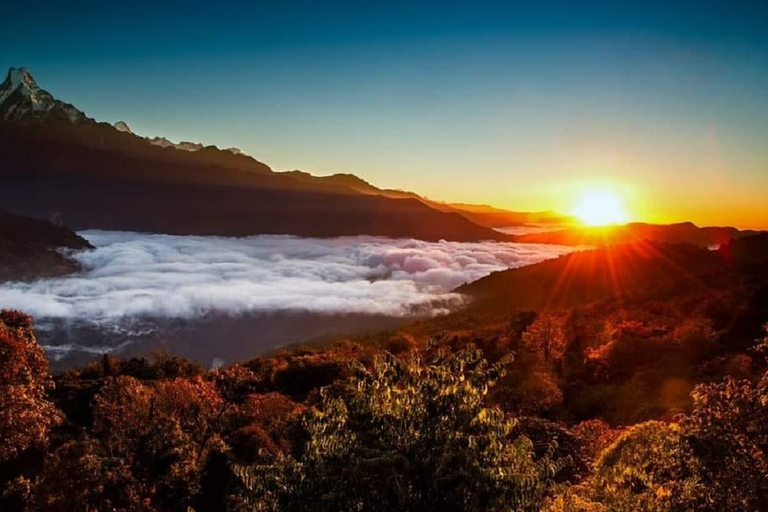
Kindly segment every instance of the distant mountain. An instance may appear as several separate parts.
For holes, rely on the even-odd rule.
[[[742,231],[732,227],[699,227],[691,222],[666,225],[639,223],[631,223],[624,225],[601,227],[573,227],[555,231],[514,236],[513,241],[523,243],[538,243],[577,246],[594,246],[632,243],[645,240],[650,241],[677,243],[687,243],[702,247],[711,247],[728,243],[731,239],[754,235],[759,232],[750,230]]]
[[[705,249],[688,244],[670,244],[644,241],[631,244],[609,246],[573,253],[526,267],[497,272],[477,281],[460,287],[455,291],[472,296],[480,306],[492,309],[540,309],[573,307],[608,299],[621,299],[641,294],[699,290],[706,290],[731,281],[734,268],[724,253]],[[768,259],[763,259],[760,268],[764,271]],[[740,247],[742,239],[734,243]]]
[[[737,267],[751,269],[756,267],[761,268],[765,267],[768,260],[768,232],[764,232],[756,235],[740,237],[732,240],[726,244],[723,244],[718,251],[724,260]]]
[[[88,242],[71,231],[48,222],[16,215],[0,210],[0,281],[15,280],[57,276],[77,270],[77,264],[63,255],[58,249],[67,249],[80,250],[92,248]]]
[[[113,124],[113,126],[119,131],[131,134],[135,134],[134,133],[125,121],[119,121]]]
[[[531,212],[522,212],[505,210],[485,205],[475,205],[460,203],[446,203],[443,207],[459,213],[474,222],[487,227],[498,228],[525,225],[535,225],[546,224],[560,226],[574,223],[574,218],[551,211]],[[441,207],[440,203],[435,203],[437,208]]]
[[[193,152],[201,150],[206,147],[204,144],[185,141],[174,143],[166,138],[164,137],[156,137],[150,138],[144,137],[144,139],[155,145],[162,147],[172,147],[176,149]],[[125,121],[118,121],[112,126],[119,131],[131,134],[136,135]],[[239,148],[231,147],[225,149],[225,150],[237,155],[244,154]]]
[[[489,239],[506,240],[510,237],[474,223],[455,211],[439,211],[410,193],[397,198],[385,193],[362,193],[357,186],[362,181],[354,177],[319,178],[301,173],[278,173],[250,156],[212,146],[179,148],[174,145],[161,145],[134,134],[124,121],[119,127],[96,121],[39,88],[27,70],[12,68],[0,91],[0,159],[0,207],[40,218],[56,217],[71,228],[117,229],[167,233],[239,236],[266,233],[327,237],[359,234],[439,240],[475,241]]]
[[[65,120],[74,123],[81,122],[87,120],[86,116],[72,105],[55,99],[49,92],[40,88],[34,79],[26,68],[15,68],[11,67],[5,80],[0,86],[0,120],[24,123],[36,123],[47,121]]]
[[[318,177],[302,171],[296,170],[284,173],[300,180],[318,183],[331,183],[343,186],[363,194],[378,195],[400,199],[416,199],[437,210],[450,213],[457,213],[476,224],[490,228],[497,228],[535,224],[568,225],[574,222],[574,218],[550,211],[536,212],[520,212],[501,209],[486,205],[477,205],[462,203],[446,203],[432,200],[408,191],[389,189],[381,189],[352,174],[336,174],[329,176]]]

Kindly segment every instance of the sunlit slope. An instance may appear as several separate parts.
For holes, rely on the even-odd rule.
[[[732,262],[721,252],[711,251],[686,244],[667,244],[647,242],[606,247],[574,253],[527,267],[494,273],[473,283],[460,287],[457,291],[470,295],[483,307],[505,309],[543,309],[578,306],[605,299],[620,299],[640,294],[657,294],[661,297],[682,290],[717,288],[734,278]]]

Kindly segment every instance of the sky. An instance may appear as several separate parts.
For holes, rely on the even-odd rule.
[[[583,193],[600,186],[620,194],[632,219],[656,222],[691,221],[700,223],[768,228],[768,1],[559,1],[323,2],[317,1],[185,2],[35,1],[0,1],[0,66],[27,66],[42,87],[97,119],[112,122],[124,120],[139,134],[238,147],[277,170],[301,169],[316,174],[353,173],[380,187],[412,190],[437,200],[483,203],[516,210],[572,210]]]

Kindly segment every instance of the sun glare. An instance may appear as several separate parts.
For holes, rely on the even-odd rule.
[[[583,193],[572,213],[585,224],[591,226],[602,226],[626,223],[628,220],[628,216],[621,199],[616,193],[606,190],[591,190]]]

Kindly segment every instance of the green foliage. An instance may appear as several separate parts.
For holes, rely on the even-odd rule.
[[[701,480],[701,466],[682,430],[678,425],[651,421],[632,427],[622,434],[602,455],[596,464],[593,485],[598,499],[612,510],[619,511],[652,510],[657,511],[700,510],[705,504],[705,489]]]
[[[533,442],[535,456],[542,457],[551,453],[554,460],[562,461],[566,459],[569,463],[555,477],[556,482],[576,484],[589,474],[588,460],[584,458],[585,449],[583,441],[570,429],[566,428],[563,424],[536,417],[520,417],[519,422],[519,431]],[[551,452],[553,445],[555,449]]]
[[[547,500],[543,509],[544,512],[610,512],[610,509],[601,503],[595,501],[589,497],[590,489],[580,486],[572,486],[567,488],[562,492]]]
[[[269,464],[238,468],[237,473],[247,485],[256,510],[304,510],[309,503],[318,510],[538,510],[557,473],[568,460],[553,460],[554,444],[545,450],[541,457],[536,457],[532,440],[517,433],[517,421],[497,409],[485,407],[487,391],[503,374],[507,359],[490,366],[477,350],[467,350],[449,356],[444,350],[436,350],[424,357],[413,355],[401,360],[383,352],[376,357],[370,370],[358,365],[356,373],[349,381],[350,396],[343,398],[324,393],[321,407],[310,409],[303,420],[309,436],[304,454],[298,459],[282,455]]]
[[[726,378],[722,383],[698,386],[694,392],[694,410],[684,422],[684,426],[693,439],[696,453],[702,462],[702,470],[707,483],[708,500],[716,509],[755,510],[768,510],[768,373],[757,383]]]

